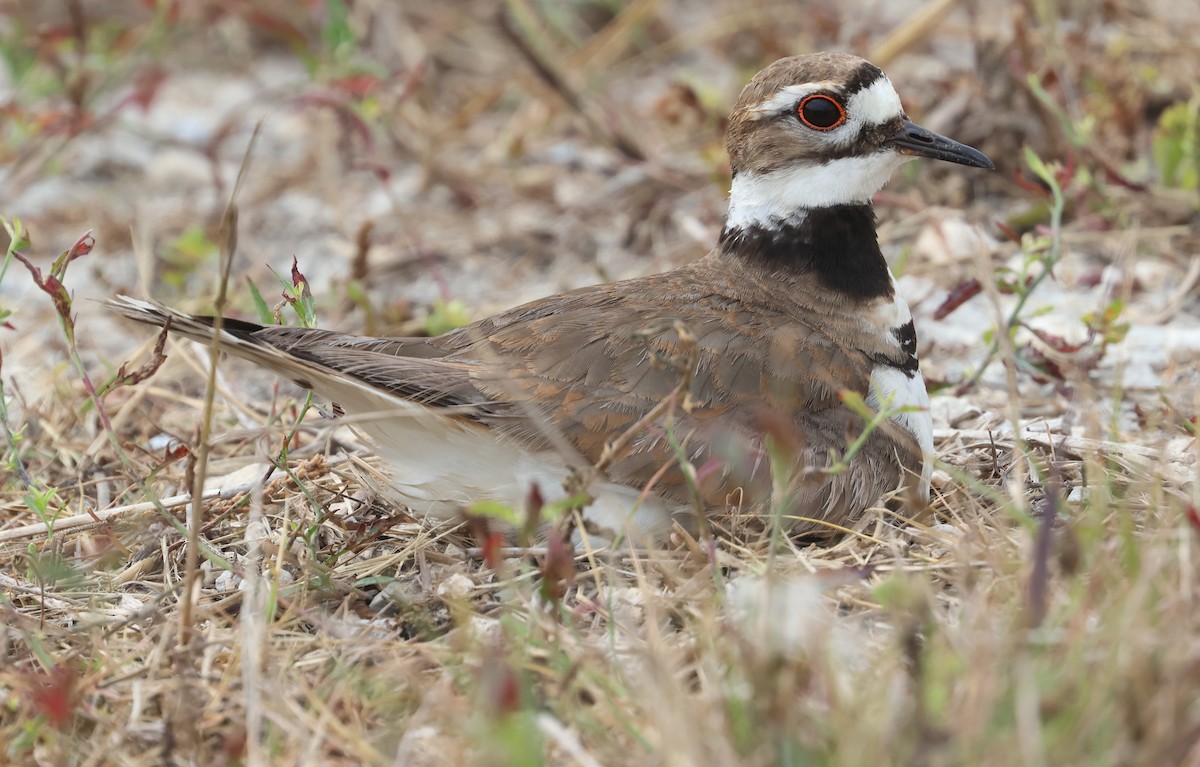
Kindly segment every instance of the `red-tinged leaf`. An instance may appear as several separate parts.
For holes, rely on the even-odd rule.
[[[127,97],[126,102],[134,105],[144,112],[148,110],[156,98],[167,77],[166,69],[158,67],[152,67],[139,72],[135,80],[133,92]]]
[[[1021,241],[1020,235],[1010,226],[1004,222],[996,219],[995,224],[998,230],[1008,239],[1013,243],[1019,245]]]
[[[301,295],[307,298],[312,296],[308,281],[304,274],[299,270],[297,257],[293,255],[293,263],[291,269],[291,276],[294,287],[303,287]]]
[[[370,128],[356,110],[341,97],[323,93],[310,93],[301,97],[301,103],[308,105],[326,107],[332,110],[341,124],[359,138],[365,151],[370,154],[373,148],[374,144]]]
[[[1000,294],[1009,295],[1016,293],[1018,290],[1018,285],[1015,281],[1001,279],[997,281],[997,290]],[[1033,275],[1027,275],[1023,283],[1024,287],[1029,287],[1032,283],[1033,279]]]
[[[956,310],[967,301],[982,292],[982,287],[979,280],[972,278],[959,283],[951,290],[946,298],[937,308],[932,315],[935,320],[941,320],[948,316]]]
[[[487,655],[480,670],[480,679],[485,708],[492,717],[506,716],[519,712],[521,708],[521,683],[518,675],[507,658],[503,656],[498,648],[494,648]]]
[[[1062,336],[1039,329],[1022,322],[1021,325],[1029,331],[1043,343],[1055,351],[1064,354],[1072,354],[1078,352],[1089,344],[1092,340],[1090,336],[1080,343],[1071,343],[1066,341]]]
[[[308,42],[304,33],[301,29],[280,16],[267,13],[252,6],[242,14],[248,23],[259,31],[275,37],[295,49],[304,51],[308,46]]]
[[[520,687],[518,678],[511,668],[506,668],[502,678],[502,683],[497,687],[494,701],[495,709],[499,712],[505,714],[514,713],[520,710]]]
[[[221,736],[220,750],[226,758],[228,763],[241,763],[247,751],[248,738],[245,728],[241,726],[235,726]]]
[[[1197,535],[1200,535],[1200,512],[1195,505],[1189,505],[1185,511],[1185,516],[1189,524]]]
[[[1078,158],[1077,154],[1073,148],[1067,148],[1065,161],[1055,174],[1055,179],[1061,189],[1066,189],[1075,175],[1078,164]]]
[[[498,572],[503,564],[502,551],[504,540],[502,534],[492,530],[488,519],[482,515],[467,513],[467,529],[482,551],[482,557],[485,564],[489,569]]]
[[[34,129],[37,133],[49,136],[61,134],[68,131],[76,118],[72,111],[64,109],[50,109],[37,114],[34,121]]]
[[[1104,277],[1104,268],[1100,267],[1094,267],[1084,271],[1076,282],[1076,286],[1084,288],[1092,288],[1101,284]]]
[[[530,486],[529,490],[526,497],[526,513],[532,517],[539,516],[544,505],[544,499],[538,483],[534,482]]]
[[[1022,189],[1047,199],[1051,196],[1051,192],[1045,183],[1035,178],[1032,179],[1024,175],[1023,171],[1018,168],[1015,172],[1014,179],[1018,186]]]
[[[47,25],[39,28],[37,34],[39,50],[43,58],[49,58],[53,56],[49,49],[75,37],[75,29],[69,24]]]
[[[69,112],[69,120],[65,126],[65,132],[68,136],[73,137],[86,133],[90,129],[94,127],[98,122],[94,113],[85,107],[81,106]]]
[[[151,359],[135,370],[131,372],[127,370],[128,363],[122,363],[115,377],[100,389],[99,395],[102,396],[120,387],[135,385],[145,380],[154,374],[166,360],[165,347],[171,324],[169,318],[160,332],[153,350]]]
[[[389,181],[391,176],[391,169],[383,163],[370,160],[359,160],[354,163],[355,168],[367,171],[375,175],[380,181],[385,182]]]
[[[151,10],[156,11],[161,19],[168,24],[174,24],[178,22],[181,15],[181,3],[177,0],[172,0],[168,3],[164,3],[163,0],[141,0],[141,4],[145,7]]]
[[[1117,185],[1136,192],[1146,192],[1148,188],[1146,184],[1135,182],[1125,176],[1115,167],[1106,161],[1101,162],[1106,180]]]
[[[42,716],[51,726],[61,730],[73,719],[78,705],[78,672],[66,664],[57,666],[47,674],[33,674],[25,675],[28,699],[35,714]]]
[[[504,540],[502,535],[498,532],[492,531],[487,534],[482,542],[483,556],[484,561],[488,568],[494,571],[498,571],[502,565],[502,551]]]
[[[542,583],[541,588],[543,596],[549,601],[556,603],[560,602],[574,581],[576,573],[573,548],[560,536],[552,536],[547,543],[547,553],[541,565]]]
[[[12,323],[8,321],[4,321],[0,327],[10,330],[14,331],[17,329],[12,324]]]
[[[22,263],[31,274],[32,279],[40,289],[45,290],[45,282],[41,270],[30,261],[24,254],[19,251],[13,251],[12,256]]]
[[[62,253],[53,263],[51,273],[59,278],[64,277],[69,264],[75,260],[91,253],[96,243],[90,229],[75,241],[70,248]]]
[[[419,85],[423,82],[429,67],[429,57],[423,57],[413,68],[406,79],[399,95],[396,99],[397,104],[403,103],[416,91]]]
[[[525,521],[522,532],[522,545],[527,545],[542,524],[542,512],[544,504],[544,498],[537,482],[530,484],[525,503]]]
[[[43,288],[52,298],[58,315],[69,323],[71,322],[71,301],[70,296],[64,285],[56,276],[52,274],[46,278],[46,283]]]
[[[1047,356],[1037,347],[1027,344],[1020,350],[1020,355],[1023,360],[1042,374],[1031,373],[1031,377],[1038,383],[1060,382],[1065,380],[1065,375],[1058,364]]]
[[[12,255],[29,270],[36,285],[44,292],[52,298],[57,312],[65,320],[70,321],[70,297],[62,283],[52,274],[48,277],[26,257],[18,251],[13,251]]]
[[[354,98],[361,99],[368,95],[380,83],[378,78],[368,73],[360,73],[335,80],[330,83],[334,89]]]

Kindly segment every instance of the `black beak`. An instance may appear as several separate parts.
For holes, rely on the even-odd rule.
[[[902,154],[936,159],[990,170],[995,168],[994,163],[984,154],[973,148],[916,125],[906,119],[900,131],[885,140],[884,144],[897,148]]]

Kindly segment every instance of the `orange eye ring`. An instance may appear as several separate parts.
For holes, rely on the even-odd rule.
[[[798,119],[806,126],[812,129],[820,131],[826,131],[834,129],[845,123],[846,119],[845,109],[840,103],[828,95],[820,94],[813,94],[804,98],[797,106],[796,111]]]

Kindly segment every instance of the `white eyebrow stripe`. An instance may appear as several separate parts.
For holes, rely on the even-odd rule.
[[[783,87],[772,96],[749,110],[753,119],[757,120],[771,117],[785,111],[789,111],[804,97],[812,93],[820,91],[831,91],[836,92],[840,90],[840,86],[832,81],[822,81],[816,82],[790,85]]]

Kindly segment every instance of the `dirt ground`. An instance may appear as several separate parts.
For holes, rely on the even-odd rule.
[[[72,333],[22,264],[10,258],[0,277],[0,379],[6,442],[0,472],[0,746],[12,764],[1200,764],[1200,582],[1196,577],[1200,376],[1200,5],[1149,1],[702,2],[698,0],[447,2],[228,0],[0,2],[0,218],[29,232],[21,253],[43,272],[88,231],[95,245],[66,271]],[[146,362],[154,337],[113,317],[99,302],[116,294],[147,296],[186,310],[212,310],[231,198],[238,211],[228,313],[256,319],[250,282],[274,305],[295,262],[313,289],[321,326],[380,335],[435,332],[559,290],[677,267],[714,246],[727,203],[724,117],[749,76],[780,56],[822,49],[853,50],[887,70],[913,121],[985,151],[996,172],[912,162],[876,197],[881,242],[916,319],[939,456],[932,508],[911,521],[876,513],[832,548],[676,535],[659,551],[605,557],[578,551],[566,576],[545,546],[488,557],[467,529],[431,528],[388,499],[384,469],[351,431],[302,410],[303,392],[245,364],[222,362],[213,402],[211,463],[200,562],[189,564],[183,519],[205,410],[206,350],[175,340],[153,378],[91,396],[88,390]],[[288,467],[251,491],[286,443]]]

